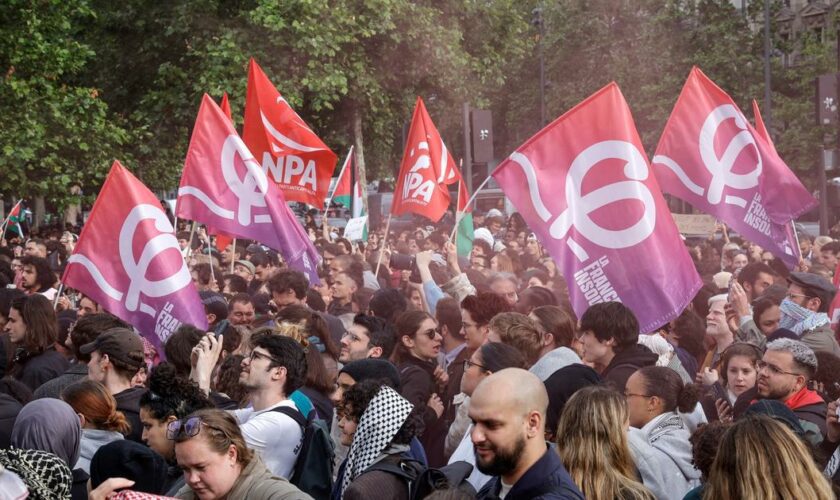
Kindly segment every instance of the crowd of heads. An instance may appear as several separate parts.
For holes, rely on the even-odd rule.
[[[178,228],[177,237],[205,312],[210,331],[183,323],[158,348],[91,298],[57,281],[78,238],[71,232],[48,231],[24,241],[9,237],[0,252],[0,465],[15,474],[33,498],[51,498],[47,491],[77,498],[103,498],[122,488],[155,495],[193,495],[203,499],[253,494],[255,485],[279,493],[302,489],[318,496],[297,472],[304,460],[311,460],[316,426],[335,448],[336,459],[329,459],[331,498],[385,496],[408,498],[408,482],[377,463],[391,463],[402,469],[469,464],[469,472],[450,491],[451,498],[492,498],[508,487],[512,498],[530,498],[551,491],[565,498],[800,498],[833,498],[832,488],[840,483],[840,428],[836,402],[840,395],[840,349],[828,315],[834,297],[840,240],[800,235],[802,262],[792,271],[760,246],[723,234],[685,240],[704,285],[686,307],[653,331],[643,332],[634,312],[621,302],[601,302],[573,311],[566,279],[518,213],[474,212],[475,235],[469,252],[460,252],[450,239],[451,215],[435,227],[372,228],[367,242],[350,242],[308,216],[305,227],[320,253],[319,285],[287,266],[280,254],[255,242],[234,241],[222,247],[204,232]],[[528,470],[547,474],[551,477],[532,478]]]

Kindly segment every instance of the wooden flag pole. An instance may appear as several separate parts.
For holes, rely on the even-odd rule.
[[[392,217],[392,214],[389,214],[388,219],[386,224],[386,228],[384,237],[380,245],[379,255],[377,260],[377,264],[375,272],[375,277],[378,278],[378,275],[381,264],[382,256],[387,245],[390,226],[391,221]]]

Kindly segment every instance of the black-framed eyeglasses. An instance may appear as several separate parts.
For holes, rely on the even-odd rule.
[[[253,362],[256,358],[259,358],[266,359],[272,362],[278,363],[278,361],[271,356],[254,350],[252,350],[248,356],[249,362]]]
[[[490,369],[485,366],[479,364],[472,361],[468,359],[464,360],[464,372],[472,366],[475,366],[485,371],[491,371]]]
[[[785,371],[777,366],[766,362],[761,360],[756,363],[758,371],[760,371],[767,367],[769,372],[775,375],[783,374],[797,376],[803,375],[800,373]]]
[[[196,436],[200,430],[202,422],[199,417],[191,417],[183,420],[176,420],[171,422],[167,425],[166,434],[167,439],[172,440],[176,440],[181,434],[185,435],[189,438]]]

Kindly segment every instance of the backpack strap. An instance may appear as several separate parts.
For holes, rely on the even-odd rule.
[[[291,418],[303,429],[305,429],[307,425],[307,420],[299,410],[290,407],[284,406],[277,406],[269,411],[281,413]]]

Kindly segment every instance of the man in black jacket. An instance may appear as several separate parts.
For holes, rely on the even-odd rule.
[[[531,500],[536,499],[557,499],[580,500],[584,498],[564,467],[556,451],[547,446],[544,436],[548,397],[545,387],[539,378],[523,369],[508,368],[491,375],[479,383],[472,396],[468,414],[474,423],[471,433],[471,437],[475,450],[476,465],[482,473],[494,476],[478,493],[477,499]]]
[[[654,365],[659,357],[642,345],[638,344],[639,326],[637,319],[630,309],[620,302],[607,302],[592,305],[580,318],[580,332],[579,339],[583,346],[583,360],[594,365],[602,379],[612,384],[619,392],[623,392],[628,378],[639,368]]]

